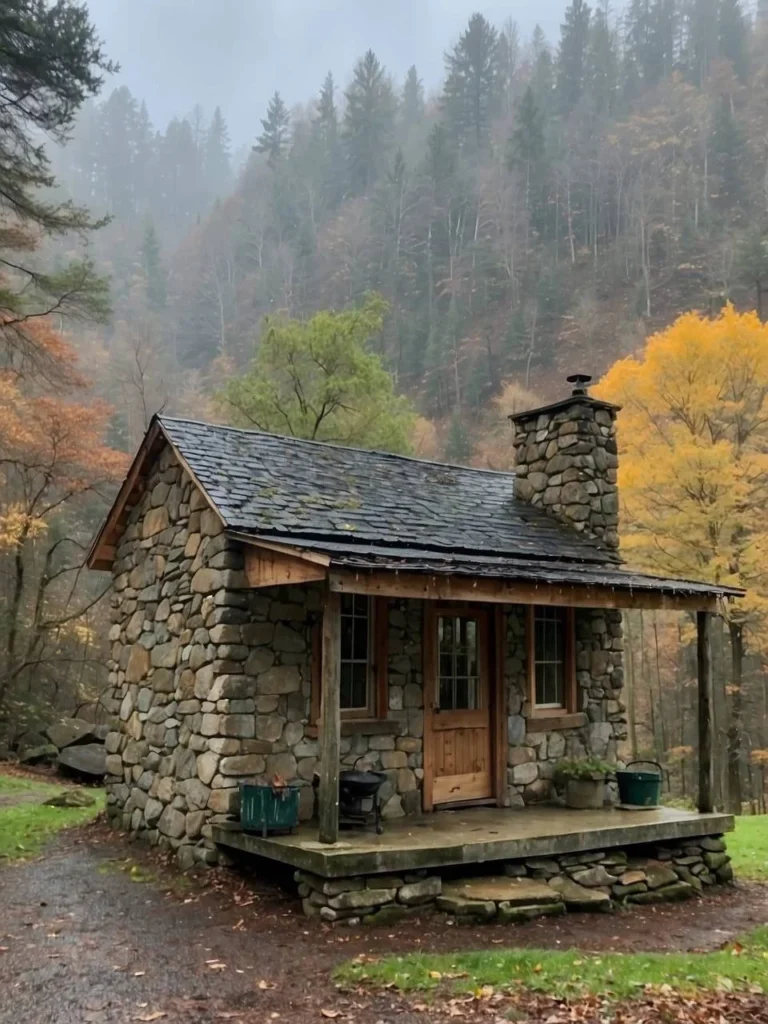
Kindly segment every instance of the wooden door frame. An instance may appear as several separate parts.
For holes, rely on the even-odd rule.
[[[486,619],[486,649],[484,654],[489,720],[490,762],[493,785],[493,797],[499,806],[504,806],[506,790],[506,691],[504,684],[504,655],[506,646],[504,609],[500,607],[489,608],[482,604],[424,602],[422,625],[423,681],[423,765],[424,769],[422,803],[424,812],[434,811],[434,738],[435,698],[434,689],[437,679],[437,619],[441,614],[478,615]]]

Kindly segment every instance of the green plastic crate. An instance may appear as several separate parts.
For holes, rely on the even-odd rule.
[[[295,785],[276,788],[268,784],[248,783],[240,783],[240,817],[243,831],[259,833],[263,836],[278,832],[289,832],[297,826],[298,822],[300,787]]]

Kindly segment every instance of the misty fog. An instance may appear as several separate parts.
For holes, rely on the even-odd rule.
[[[121,73],[109,79],[107,90],[125,83],[134,94],[146,100],[153,122],[164,125],[174,116],[184,116],[196,102],[210,112],[219,104],[226,114],[235,148],[252,142],[269,97],[278,88],[289,107],[315,94],[329,69],[343,86],[355,61],[369,46],[398,81],[402,81],[409,66],[415,63],[428,91],[438,89],[444,72],[442,53],[455,42],[473,11],[479,11],[496,25],[512,17],[526,39],[538,22],[550,40],[556,41],[564,5],[557,0],[534,4],[497,0],[389,0],[385,3],[365,0],[114,0],[89,0],[88,7],[112,58],[121,64]]]

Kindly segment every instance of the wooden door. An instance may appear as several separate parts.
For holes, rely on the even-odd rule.
[[[441,607],[429,609],[426,617],[425,702],[425,807],[492,798],[494,792],[494,768],[493,764],[489,683],[488,617],[485,610]]]

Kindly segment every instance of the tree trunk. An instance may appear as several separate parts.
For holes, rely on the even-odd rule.
[[[742,805],[741,758],[743,703],[742,683],[743,677],[743,628],[740,622],[730,621],[729,626],[731,649],[731,717],[728,733],[728,807],[731,814],[740,814]]]

